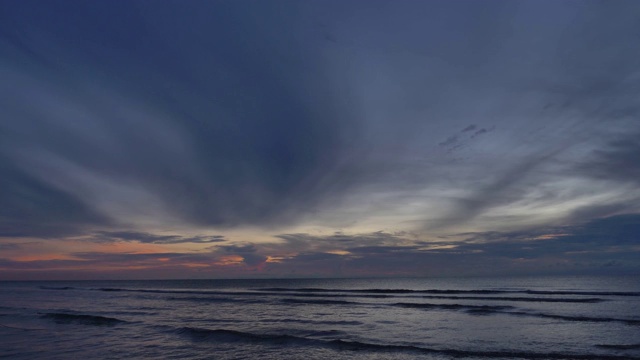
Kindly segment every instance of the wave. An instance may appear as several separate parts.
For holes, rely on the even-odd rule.
[[[66,286],[64,287],[44,286],[43,286],[39,286],[40,289],[47,290],[74,290],[77,288],[73,287]]]
[[[513,311],[514,307],[510,306],[467,305],[459,304],[443,304],[421,303],[395,303],[389,305],[407,308],[422,309],[428,310],[437,309],[459,311],[465,311],[470,314],[477,315],[502,314],[516,316],[525,316],[577,322],[617,322],[636,326],[640,326],[640,320],[636,319],[627,319],[603,317],[596,317],[573,315],[561,315],[536,312],[518,311]]]
[[[465,290],[449,289],[428,289],[422,290],[400,289],[338,289],[316,288],[261,288],[256,290],[260,291],[283,292],[310,292],[323,293],[327,292],[336,293],[372,293],[395,294],[487,294],[517,294],[550,295],[562,295],[615,296],[640,296],[640,292],[622,292],[600,291],[554,291],[532,290],[504,290],[482,289]]]
[[[352,326],[356,326],[363,325],[363,323],[359,321],[349,321],[345,320],[341,321],[340,320],[336,321],[326,320],[315,320],[293,319],[263,319],[258,322],[265,323],[293,323],[302,324],[325,325],[329,325]]]
[[[257,291],[287,292],[324,292],[347,293],[371,293],[394,294],[416,294],[423,293],[446,294],[461,294],[466,293],[489,294],[505,293],[505,291],[499,290],[435,290],[437,289],[423,290],[397,289],[337,289],[315,288],[261,288]]]
[[[548,302],[559,303],[557,302],[566,303],[599,303],[607,300],[600,298],[552,298],[530,297],[498,297],[494,296],[490,297],[476,296],[448,296],[426,295],[420,297],[424,299],[436,299],[459,300],[470,300],[493,301],[529,302]]]
[[[290,299],[286,298],[281,300],[283,302],[293,304],[308,304],[331,305],[364,305],[361,303],[348,301],[338,300],[328,300],[316,299],[312,300],[294,299]]]
[[[267,334],[258,334],[226,329],[213,329],[215,330],[189,327],[181,327],[176,332],[177,334],[187,336],[196,341],[212,340],[228,342],[249,342],[253,343],[258,342],[265,342],[282,345],[284,343],[293,343],[310,342],[312,339],[290,335],[283,335],[279,334],[275,335]]]
[[[297,293],[281,292],[262,292],[258,294],[271,295],[283,295],[297,297],[328,297],[369,298],[381,299],[396,298],[415,298],[430,299],[453,300],[500,301],[525,302],[541,302],[564,303],[597,303],[606,301],[605,299],[599,298],[567,298],[545,297],[509,297],[493,296],[489,297],[485,296],[457,296],[435,295],[427,295],[399,296],[391,294],[334,294],[306,292]],[[257,293],[248,293],[254,295]]]
[[[349,350],[395,352],[406,352],[444,355],[456,358],[465,358],[469,357],[476,358],[489,358],[493,359],[497,358],[540,359],[590,360],[594,359],[609,360],[635,360],[640,359],[640,357],[633,357],[613,355],[587,354],[559,353],[538,353],[515,351],[478,351],[451,349],[445,349],[429,348],[407,345],[392,345],[374,344],[355,341],[333,340],[328,343],[342,350]]]
[[[0,323],[0,327],[17,330],[28,331],[42,331],[47,329],[41,328],[24,328],[26,327],[8,325]]]
[[[640,326],[640,319],[633,319],[554,314],[526,311],[516,311],[517,307],[506,305],[495,306],[489,305],[471,305],[454,303],[450,304],[397,302],[393,303],[372,303],[349,301],[345,300],[285,298],[278,300],[282,303],[291,304],[314,305],[393,306],[413,309],[462,311],[472,315],[494,315],[525,316],[575,322],[615,322],[633,326]],[[60,313],[49,313],[44,316],[60,323],[79,323],[95,325],[112,325],[124,321],[114,318],[90,315],[83,315]],[[188,301],[214,303],[266,303],[270,300],[260,299],[245,299],[218,297],[167,297],[166,300],[177,301]],[[242,295],[247,294],[260,295],[260,292],[253,293],[235,292],[210,292],[171,290],[155,290],[139,289],[135,290],[119,289],[123,291],[159,292],[174,294],[210,294],[214,293],[218,295],[225,294]],[[510,301],[537,301],[538,299],[524,298],[498,297],[427,296],[423,298],[468,300],[487,299],[495,300]],[[590,302],[596,302],[601,299],[588,298],[578,299],[555,298],[551,299],[543,298],[542,302],[547,300],[563,302],[579,301]],[[303,289],[304,290],[315,291],[318,289]],[[292,294],[281,293],[286,297]],[[333,295],[324,295],[328,297]]]
[[[265,295],[278,296],[301,297],[309,298],[316,297],[330,297],[335,298],[337,297],[342,298],[346,297],[351,298],[368,298],[383,299],[397,297],[399,297],[395,295],[383,294],[336,294],[314,293],[295,293],[273,292],[258,292],[254,293],[247,293],[253,295],[259,295],[263,296]],[[417,297],[415,296],[409,296],[412,297]]]
[[[358,341],[351,341],[339,339],[324,340],[284,334],[261,334],[225,329],[208,329],[188,327],[183,327],[174,331],[177,335],[186,336],[196,341],[231,342],[260,343],[281,346],[314,346],[331,348],[337,350],[400,353],[438,354],[454,357],[499,358],[544,359],[605,360],[638,360],[640,357],[634,357],[613,355],[595,354],[549,353],[537,353],[514,351],[475,351],[452,349],[429,348],[410,345],[377,344]]]
[[[203,295],[217,295],[240,296],[255,296],[276,295],[280,296],[282,294],[278,292],[270,293],[266,292],[242,291],[207,290],[180,290],[158,289],[141,289],[119,288],[93,288],[88,290],[111,292],[130,292],[145,293],[168,294],[180,294]],[[306,297],[327,297],[323,294],[286,294],[287,296]],[[362,295],[362,297],[383,298],[392,297],[387,295]],[[330,295],[334,297],[351,297],[354,295],[338,294]],[[75,288],[67,288],[70,289],[77,289]]]
[[[282,288],[278,287],[268,288],[262,288],[254,289],[259,292],[236,292],[208,290],[175,290],[153,289],[107,288],[95,288],[85,289],[68,286],[43,286],[38,287],[41,289],[50,290],[90,290],[112,292],[120,291],[137,292],[162,293],[216,294],[227,295],[232,294],[255,295],[266,292],[317,293],[343,293],[370,294],[368,296],[385,296],[379,294],[440,294],[444,295],[467,294],[487,295],[510,294],[549,295],[553,296],[560,295],[591,296],[618,296],[635,297],[640,296],[640,292],[596,291],[583,291],[573,290],[569,291],[553,290],[533,290],[529,289],[521,290],[505,290],[483,289],[462,290],[456,289],[426,289],[422,290],[404,289],[380,289],[376,288],[368,289],[341,289],[319,288]],[[569,301],[573,300],[588,301],[582,299],[566,299]],[[551,299],[549,298],[535,298],[538,299]],[[590,301],[596,301],[594,298]]]
[[[439,289],[414,290],[408,289],[338,289],[316,288],[261,288],[256,291],[189,290],[141,289],[115,288],[91,288],[85,289],[67,286],[60,287],[50,286],[40,286],[41,289],[50,290],[89,290],[109,292],[131,292],[173,294],[220,295],[235,295],[250,296],[277,295],[287,291],[287,296],[312,297],[319,297],[326,296],[325,293],[331,293],[332,297],[389,298],[404,294],[433,294],[423,296],[423,298],[440,299],[454,299],[500,301],[545,302],[592,303],[606,301],[600,298],[568,298],[546,297],[517,297],[447,296],[443,295],[488,295],[511,294],[544,295],[555,296],[562,295],[585,296],[640,296],[640,292],[617,292],[595,291],[554,291],[532,290],[505,290],[477,289],[473,290]]]
[[[80,314],[58,313],[46,313],[41,315],[42,318],[50,319],[59,324],[69,324],[73,323],[78,324],[88,325],[107,326],[111,326],[122,323],[125,323],[126,321],[115,318],[92,315]]]
[[[561,315],[541,313],[525,312],[502,312],[506,314],[521,316],[528,316],[560,320],[568,321],[587,322],[616,322],[623,323],[629,325],[640,326],[640,320],[602,317],[575,316],[571,315]]]
[[[90,290],[109,292],[130,292],[149,293],[172,294],[195,294],[208,295],[225,294],[225,292],[211,291],[189,290],[171,290],[149,289],[138,289],[116,288],[95,288]]]
[[[214,290],[180,290],[158,289],[142,289],[120,288],[88,288],[66,287],[62,287],[40,286],[41,289],[50,290],[85,290],[107,292],[127,292],[148,293],[171,294],[185,294],[208,295],[250,295],[254,294],[257,295],[262,293],[242,292],[216,291]]]
[[[297,297],[327,297],[370,298],[380,299],[397,298],[414,298],[431,299],[454,300],[469,300],[492,301],[534,302],[573,303],[599,303],[607,300],[600,298],[568,298],[546,297],[509,297],[493,296],[489,297],[485,296],[458,296],[436,295],[418,295],[400,296],[392,294],[355,294],[335,293],[329,294],[321,292],[320,293],[306,292],[297,293],[283,292],[261,292],[259,293],[235,293],[239,295],[249,294],[254,295],[258,294],[269,295],[275,295],[279,296],[283,295]]]
[[[501,312],[505,310],[513,309],[515,307],[509,306],[500,306],[478,305],[449,304],[417,303],[395,303],[389,305],[402,307],[406,308],[427,309],[459,310],[475,312],[480,313]]]
[[[212,303],[225,303],[248,304],[255,304],[266,303],[267,301],[256,299],[249,299],[251,300],[245,299],[229,298],[217,297],[167,297],[163,300],[176,301],[187,301],[191,302]]]
[[[624,350],[633,350],[640,349],[640,344],[628,344],[624,345],[616,344],[599,344],[594,346],[605,349]]]
[[[640,292],[619,292],[597,291],[553,291],[531,290],[522,290],[521,293],[540,295],[576,295],[599,296],[614,296],[631,297],[635,297],[640,296]]]

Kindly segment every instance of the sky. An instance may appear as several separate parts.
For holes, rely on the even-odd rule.
[[[640,274],[640,1],[628,1],[242,0],[129,0],[0,0],[0,280],[418,276],[489,276],[567,274]]]

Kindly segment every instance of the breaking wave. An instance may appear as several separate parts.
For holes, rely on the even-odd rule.
[[[311,346],[331,348],[337,350],[376,352],[436,354],[454,357],[499,358],[542,359],[607,360],[636,360],[640,358],[636,357],[598,354],[550,353],[541,353],[514,351],[474,351],[440,348],[432,348],[408,345],[378,344],[340,339],[326,340],[283,334],[262,334],[226,329],[208,329],[188,327],[183,327],[173,331],[178,335],[185,336],[194,341],[257,343],[278,346]]]

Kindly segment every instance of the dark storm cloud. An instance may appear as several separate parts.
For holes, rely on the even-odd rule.
[[[225,241],[224,236],[219,235],[209,236],[195,236],[189,237],[174,235],[158,235],[149,233],[130,231],[102,231],[95,233],[95,237],[91,240],[98,242],[112,242],[117,241],[134,242],[158,244],[204,243],[216,243]]]

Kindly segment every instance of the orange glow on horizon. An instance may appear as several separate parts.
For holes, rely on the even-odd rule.
[[[545,240],[554,239],[570,235],[570,234],[563,233],[560,233],[556,234],[546,234],[538,236],[533,238],[535,240]]]
[[[180,265],[189,268],[202,268],[211,266],[209,264],[195,263],[186,263]]]
[[[214,262],[214,265],[228,266],[231,265],[239,265],[243,263],[244,262],[244,258],[238,255],[226,255],[228,256],[223,256],[218,259],[218,261]]]
[[[110,253],[134,253],[139,254],[160,253],[169,252],[166,248],[160,245],[156,244],[150,244],[130,242],[113,242],[115,243],[103,244],[97,244],[96,248],[101,252]]]
[[[327,253],[337,255],[348,255],[352,254],[348,251],[344,250],[329,250],[324,252]]]
[[[267,259],[264,261],[267,263],[281,263],[286,259],[285,257],[271,256],[267,256]]]
[[[419,250],[425,251],[436,250],[440,250],[453,249],[458,247],[457,245],[449,244],[445,245],[431,245],[424,247],[419,248]]]
[[[14,261],[23,262],[40,261],[63,260],[86,261],[86,260],[79,259],[69,255],[63,254],[38,254],[36,255],[27,255],[10,258],[10,260]]]

